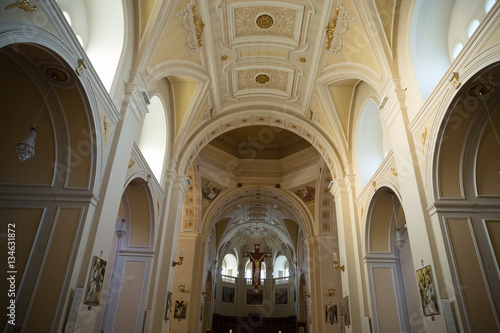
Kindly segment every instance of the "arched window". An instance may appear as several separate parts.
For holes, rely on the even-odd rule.
[[[461,43],[457,43],[453,49],[453,59],[455,59],[459,54],[463,48],[463,44]]]
[[[496,1],[497,0],[487,0],[485,4],[485,12],[488,13],[494,5]]]
[[[232,254],[226,254],[223,260],[222,265],[222,275],[237,277],[238,271],[238,262],[236,257]]]
[[[477,20],[473,20],[470,24],[468,30],[468,37],[470,38],[476,30],[477,29],[479,25],[479,21]]]
[[[357,131],[357,155],[361,186],[363,188],[384,160],[384,144],[385,142],[377,105],[371,101],[366,104],[361,114]]]
[[[288,259],[283,255],[281,255],[276,258],[275,262],[274,267],[273,277],[276,278],[288,277],[289,275],[289,264]]]
[[[144,156],[157,180],[161,183],[161,179],[166,149],[166,122],[165,111],[162,102],[156,95],[151,98],[151,104],[148,106],[149,112],[145,117],[143,125],[139,148]]]

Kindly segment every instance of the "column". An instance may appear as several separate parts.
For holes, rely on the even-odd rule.
[[[169,323],[164,321],[167,291],[173,291],[173,284],[175,267],[172,267],[172,261],[178,261],[177,249],[178,247],[178,238],[180,230],[184,197],[185,193],[189,187],[185,177],[177,175],[175,171],[171,169],[167,172],[166,194],[165,203],[166,210],[160,226],[158,230],[158,258],[154,277],[153,296],[149,332],[168,332]],[[170,320],[174,320],[171,315]]]

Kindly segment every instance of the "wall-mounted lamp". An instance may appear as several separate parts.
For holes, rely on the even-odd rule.
[[[181,248],[179,259],[179,261],[173,261],[172,263],[172,267],[174,267],[178,265],[182,265],[184,256],[184,248]]]
[[[183,293],[185,292],[185,285],[184,284],[180,284],[178,287],[180,292]]]
[[[329,282],[328,296],[330,296],[330,297],[334,295],[335,293],[335,286],[333,282],[331,282],[330,284]]]
[[[338,262],[337,252],[333,252],[333,259],[334,267],[335,269],[339,269],[343,271],[345,271],[345,269],[344,265],[340,266]]]

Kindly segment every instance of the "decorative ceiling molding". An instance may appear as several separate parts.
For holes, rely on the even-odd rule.
[[[349,20],[356,21],[355,17],[354,17],[341,6],[335,9],[335,13],[331,19],[326,29],[326,35],[327,39],[326,44],[326,50],[330,53],[335,55],[341,59],[343,59],[341,52],[343,45],[342,35],[348,31],[349,27]]]
[[[234,39],[243,37],[256,36],[274,36],[289,39],[294,39],[297,14],[297,9],[269,6],[246,6],[244,7],[235,7],[233,13],[234,35]]]
[[[285,47],[289,50],[298,51],[304,51],[310,46],[302,43],[301,37],[306,35],[307,26],[305,23],[305,11],[311,16],[311,11],[307,4],[273,1],[254,1],[234,2],[224,1],[219,3],[216,9],[219,13],[221,21],[221,30],[223,41],[219,44],[222,48],[230,50],[240,47],[248,46],[257,44],[261,45],[265,44],[274,46]]]
[[[266,65],[232,64],[225,68],[224,72],[227,84],[227,91],[226,98],[229,100],[235,100],[246,97],[251,97],[257,94],[262,95],[267,95],[271,97],[277,97],[289,101],[293,101],[297,100],[297,88],[302,75],[302,71],[294,65],[277,63],[273,65]]]
[[[184,55],[186,56],[193,52],[200,50],[202,46],[202,41],[201,37],[203,33],[204,23],[196,12],[196,6],[191,3],[174,16],[177,17],[182,16],[182,27],[189,32],[186,38],[186,45],[190,50]]]

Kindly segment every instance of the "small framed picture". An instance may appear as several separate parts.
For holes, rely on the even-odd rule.
[[[83,303],[87,305],[95,306],[99,305],[102,288],[104,278],[106,263],[107,262],[96,256],[94,256],[89,276],[85,299]]]
[[[171,303],[172,292],[168,291],[167,294],[166,306],[164,320],[167,321],[170,319]]]
[[[329,304],[325,306],[325,315],[326,323],[330,323],[332,326],[334,323],[338,323],[337,305],[335,304],[329,303]]]
[[[417,276],[417,280],[421,302],[424,316],[430,316],[435,315],[440,313],[438,308],[436,292],[435,291],[435,285],[433,279],[431,267],[432,266],[428,265],[416,271]]]
[[[345,306],[344,313],[344,324],[347,326],[351,325],[350,321],[350,317],[349,300],[349,296],[345,296],[344,299],[344,308]]]
[[[183,300],[179,301],[175,301],[174,318],[175,319],[185,319],[186,317],[187,305],[187,301],[181,301]]]
[[[235,303],[235,288],[233,287],[222,286],[222,297],[221,301],[225,303]]]

